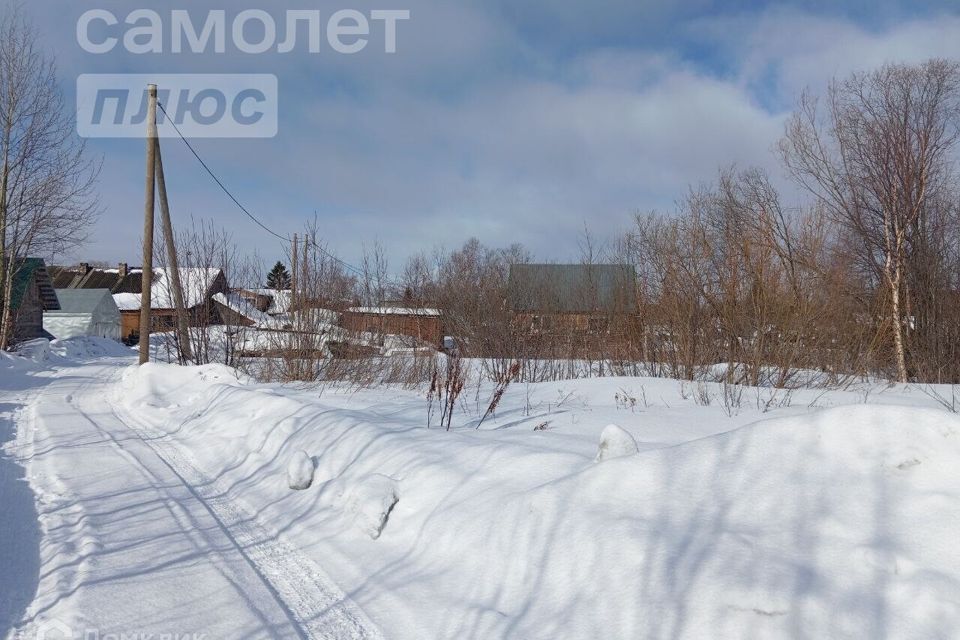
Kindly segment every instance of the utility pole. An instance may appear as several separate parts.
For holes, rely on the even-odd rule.
[[[305,235],[303,243],[303,253],[301,257],[301,269],[302,269],[300,281],[301,295],[301,305],[305,304],[304,299],[310,289],[309,264],[309,236]]]
[[[298,274],[298,238],[297,234],[293,234],[292,253],[291,284],[290,299],[290,303],[288,311],[292,312],[295,308],[296,304],[296,298]]]
[[[139,352],[139,361],[141,365],[149,361],[150,349],[152,267],[154,223],[156,153],[157,128],[156,121],[157,89],[156,84],[149,84],[147,89],[148,97],[146,160],[145,200],[144,219],[143,256],[141,283],[141,294]]]
[[[296,305],[298,282],[298,235],[294,234],[292,244],[291,267],[291,282],[290,299],[288,311],[291,318],[294,331],[288,335],[288,356],[295,353],[297,338],[296,332],[300,327],[296,311]],[[293,380],[299,380],[300,363],[299,358],[294,357],[291,362]]]
[[[155,139],[155,161],[156,185],[158,190],[162,227],[170,271],[170,282],[176,314],[179,349],[180,356],[184,362],[192,359],[192,353],[188,325],[189,325],[185,306],[178,262],[166,188],[159,138]]]

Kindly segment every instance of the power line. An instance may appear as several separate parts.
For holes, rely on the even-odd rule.
[[[254,215],[237,199],[212,170],[186,138],[166,111],[162,103],[158,102],[158,106],[165,117],[165,122],[169,122],[185,145],[207,173],[238,208],[252,221],[258,226],[271,235],[289,244],[292,239],[274,231]],[[305,238],[305,242],[308,242],[323,254],[358,275],[365,276],[365,271],[351,264],[332,254],[326,249],[315,242]]]
[[[210,168],[180,131],[176,125],[172,118],[170,118],[162,104],[158,102],[158,106],[163,113],[167,122],[171,124],[180,138],[201,165],[220,188],[237,206],[240,210],[256,224],[264,230],[279,239],[289,243],[291,239],[273,231],[247,210],[229,190]]]

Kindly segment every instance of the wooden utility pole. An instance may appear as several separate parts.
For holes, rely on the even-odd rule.
[[[309,269],[309,236],[304,236],[303,252],[300,260],[301,264],[301,276],[299,281],[301,293],[301,305],[305,305],[305,299],[310,287],[310,281],[308,269]]]
[[[155,84],[148,84],[147,136],[146,147],[147,154],[146,165],[143,254],[141,285],[141,299],[139,337],[139,361],[141,365],[149,361],[150,349],[152,267],[154,222],[156,151],[157,129],[156,120],[157,88]]]
[[[167,194],[159,138],[155,140],[155,160],[156,186],[158,191],[162,226],[170,272],[169,282],[172,290],[177,322],[177,330],[180,355],[185,362],[192,359],[188,320],[186,311],[177,255]]]
[[[292,325],[295,330],[300,328],[296,313],[296,305],[298,285],[298,236],[294,233],[292,242],[291,269],[291,284],[289,305],[287,311],[290,316]],[[300,368],[301,364],[299,358],[295,357],[290,360],[290,367],[292,370],[288,372],[293,380],[300,380]],[[296,353],[298,337],[295,333],[288,334],[288,355]]]
[[[290,300],[288,312],[291,312],[296,308],[296,298],[298,274],[298,235],[294,233],[292,247],[291,283]]]

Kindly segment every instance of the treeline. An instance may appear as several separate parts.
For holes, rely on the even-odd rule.
[[[860,376],[929,383],[960,383],[960,201],[955,163],[960,112],[960,68],[953,61],[933,60],[917,65],[889,65],[832,82],[823,96],[803,95],[776,149],[787,180],[778,181],[759,168],[722,168],[713,182],[689,190],[673,211],[636,214],[627,230],[606,234],[602,243],[585,230],[581,243],[583,265],[631,265],[637,274],[629,305],[592,309],[588,323],[553,323],[510,309],[510,266],[535,261],[520,244],[497,250],[472,239],[454,251],[437,250],[411,257],[399,274],[388,265],[383,247],[373,246],[358,269],[336,259],[323,243],[318,220],[307,227],[291,270],[295,314],[290,336],[282,333],[284,361],[274,363],[276,379],[346,379],[366,385],[385,380],[423,383],[437,371],[432,354],[410,367],[359,352],[341,362],[328,357],[320,326],[331,322],[324,310],[387,303],[440,309],[450,354],[481,359],[488,378],[542,380],[589,375],[649,375],[781,387],[814,383],[835,384]],[[794,185],[804,195],[788,203],[776,185]],[[597,297],[597,291],[576,291],[575,298]],[[267,277],[254,276],[248,287],[264,282]],[[234,267],[231,284],[243,285]]]
[[[694,380],[715,363],[735,364],[724,369],[727,382],[787,386],[799,370],[819,371],[830,381],[868,374],[901,381],[960,383],[960,214],[955,163],[960,110],[960,72],[955,61],[933,60],[917,65],[889,65],[832,82],[823,96],[803,95],[776,150],[788,175],[809,197],[801,207],[786,203],[768,174],[758,169],[723,169],[714,183],[691,190],[673,211],[637,215],[631,228],[600,249],[585,235],[583,261],[635,265],[637,272],[638,317],[629,340],[613,340],[585,355],[621,373],[642,372]],[[494,251],[472,240],[456,252],[414,257],[407,265],[401,285],[408,296],[439,306],[445,312],[451,334],[461,337],[468,353],[499,356],[504,363],[543,355],[585,357],[574,336],[518,331],[504,302],[510,264],[531,260],[520,246]]]

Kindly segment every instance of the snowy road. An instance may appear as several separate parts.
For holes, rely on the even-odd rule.
[[[216,480],[204,477],[169,440],[152,433],[132,415],[121,415],[109,400],[108,385],[117,379],[129,359],[59,369],[18,415],[17,457],[24,464],[38,503],[40,573],[37,594],[12,637],[34,638],[42,632],[59,631],[61,637],[116,634],[218,638],[369,638],[381,637],[358,609],[328,580],[316,564],[265,530],[247,509],[226,499]]]
[[[221,365],[134,367],[122,347],[88,341],[35,346],[29,355],[0,354],[0,637],[90,640],[221,638],[379,638],[382,632],[398,640],[535,640],[757,638],[769,639],[956,638],[960,623],[960,556],[955,538],[960,526],[960,416],[943,410],[924,388],[882,384],[859,390],[798,389],[775,409],[760,401],[776,390],[746,389],[758,399],[729,414],[722,383],[703,383],[707,404],[682,381],[650,378],[598,378],[512,386],[486,425],[474,428],[492,384],[475,390],[476,406],[460,405],[451,432],[426,428],[424,393],[387,386],[368,389],[318,389],[254,382]],[[290,491],[287,470],[303,454],[315,463],[309,490]],[[623,457],[595,460],[604,432],[620,433]],[[642,399],[625,407],[623,397]]]

